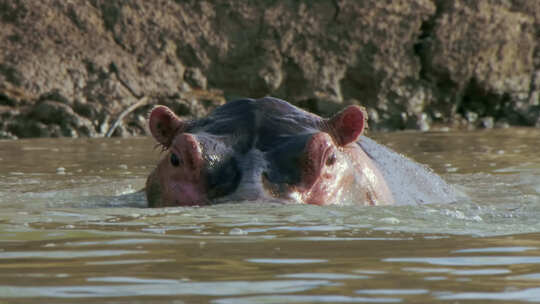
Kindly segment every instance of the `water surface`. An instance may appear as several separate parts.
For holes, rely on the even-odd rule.
[[[143,195],[134,192],[144,186],[146,176],[160,156],[149,138],[115,139],[43,139],[0,142],[0,303],[379,303],[509,303],[540,302],[540,153],[540,131],[533,129],[507,129],[489,131],[430,133],[403,132],[371,135],[377,140],[431,167],[470,198],[454,204],[440,205],[377,207],[327,207],[241,202],[210,207],[146,209]]]

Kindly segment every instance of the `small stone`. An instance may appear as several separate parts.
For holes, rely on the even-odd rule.
[[[474,112],[470,111],[467,111],[465,115],[466,118],[468,122],[473,123],[478,119],[478,114]]]
[[[0,131],[0,139],[10,139],[15,140],[13,139],[18,139],[17,136],[14,135],[9,132],[5,131]]]
[[[65,169],[64,167],[60,167],[56,169],[56,173],[60,175],[62,175],[66,174]]]
[[[495,118],[487,116],[489,117],[485,117],[480,120],[480,126],[486,129],[492,129],[494,126],[494,119]]]
[[[429,131],[430,127],[429,118],[427,114],[425,113],[421,113],[417,122],[417,127],[422,131]]]
[[[368,114],[368,118],[370,122],[375,123],[379,123],[380,121],[380,119],[378,111],[376,109],[369,107],[366,110]],[[354,103],[357,104],[361,104],[358,102]]]
[[[505,119],[504,119],[497,121],[495,124],[495,128],[509,128],[510,126],[509,122]]]
[[[431,127],[430,124],[431,120],[429,116],[425,113],[418,113],[420,114],[416,114],[408,116],[406,123],[406,127],[412,129],[414,129],[424,131],[429,131]]]
[[[187,68],[184,75],[184,80],[190,85],[193,87],[201,89],[206,89],[207,85],[207,80],[199,68]]]

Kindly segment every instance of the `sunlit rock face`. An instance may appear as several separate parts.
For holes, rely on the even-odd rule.
[[[278,96],[317,113],[327,115],[351,104],[361,104],[367,107],[372,129],[396,129],[409,128],[427,130],[436,126],[475,126],[488,127],[507,124],[539,125],[540,59],[538,33],[540,26],[540,2],[523,0],[497,2],[485,0],[473,1],[414,0],[401,2],[370,0],[270,2],[228,1],[105,1],[64,2],[60,0],[41,2],[23,1],[0,1],[0,101],[2,117],[0,137],[135,135],[145,133],[144,123],[148,112],[155,103],[165,104],[185,116],[203,116],[232,96]],[[113,126],[120,117],[122,123]]]

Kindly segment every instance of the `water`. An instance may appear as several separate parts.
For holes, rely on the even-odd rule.
[[[509,129],[489,131],[434,133],[403,133],[375,134],[377,140],[431,166],[470,198],[451,205],[371,207],[327,207],[254,203],[238,203],[200,208],[144,209],[144,196],[134,192],[144,186],[145,177],[160,156],[150,139],[47,139],[0,142],[0,303],[487,303],[509,303],[540,302],[540,154],[536,152],[540,142],[540,131],[532,129]]]

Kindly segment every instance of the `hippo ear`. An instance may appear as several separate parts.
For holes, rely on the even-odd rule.
[[[168,107],[164,106],[157,106],[152,109],[149,120],[149,128],[154,138],[161,144],[165,147],[168,148],[171,144],[174,137],[178,132],[182,132],[184,125],[183,121],[171,111]]]
[[[340,146],[343,146],[358,140],[359,136],[363,133],[366,124],[367,114],[363,107],[351,105],[346,108],[332,117],[328,121],[332,134]]]

